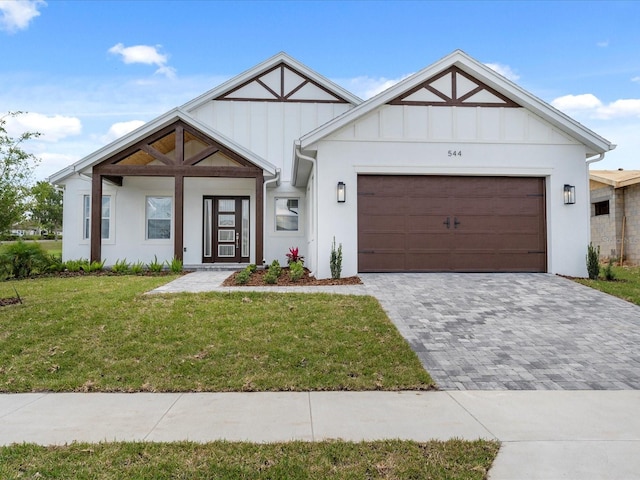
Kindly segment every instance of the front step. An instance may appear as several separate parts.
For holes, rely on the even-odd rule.
[[[236,271],[244,269],[249,264],[231,263],[213,263],[211,264],[187,264],[183,265],[183,269],[187,271]]]

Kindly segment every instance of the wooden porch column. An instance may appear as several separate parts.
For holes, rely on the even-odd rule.
[[[175,187],[174,191],[175,199],[175,212],[174,235],[174,256],[178,259],[182,261],[183,257],[184,229],[184,176],[180,174],[175,174]]]
[[[101,262],[101,238],[102,216],[102,193],[103,189],[102,180],[102,175],[94,171],[92,177],[91,210],[90,245],[90,262]]]
[[[264,248],[263,244],[264,240],[264,200],[263,196],[264,190],[263,186],[264,180],[264,176],[262,170],[257,175],[255,180],[256,184],[256,203],[255,207],[256,211],[256,255],[255,262],[257,265],[261,265],[264,258]]]

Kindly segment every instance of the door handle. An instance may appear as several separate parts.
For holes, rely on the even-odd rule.
[[[450,227],[450,217],[447,217],[445,221],[444,220],[443,224],[446,225],[447,229],[451,228]]]
[[[456,218],[458,217],[454,217],[454,228],[457,229],[458,225],[460,225],[461,222]]]
[[[238,233],[236,233],[236,249],[240,248],[239,247],[239,238],[240,234]]]

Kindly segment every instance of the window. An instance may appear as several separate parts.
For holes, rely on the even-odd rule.
[[[171,239],[172,197],[147,197],[146,202],[146,238],[150,240],[153,239]]]
[[[101,235],[102,239],[110,239],[111,213],[111,196],[103,196],[102,199],[101,228],[102,228]],[[91,195],[84,195],[83,200],[83,239],[87,240],[90,238],[91,212]]]
[[[609,215],[610,211],[609,206],[609,201],[607,200],[608,201],[603,201],[594,203],[595,211],[595,216],[605,215]]]
[[[299,198],[275,198],[275,209],[276,231],[299,231]]]

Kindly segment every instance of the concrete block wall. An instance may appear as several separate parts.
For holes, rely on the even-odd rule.
[[[619,190],[624,190],[624,210],[626,218],[625,232],[624,255],[626,260],[626,264],[631,264],[636,265],[640,264],[640,184],[636,184]]]
[[[601,259],[607,259],[611,257],[618,257],[619,253],[619,241],[616,214],[616,212],[624,210],[617,205],[615,192],[612,186],[604,186],[591,191],[591,243],[595,246],[600,246]],[[595,216],[595,203],[601,202],[608,200],[610,203],[610,214]]]

